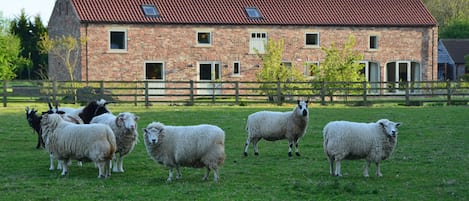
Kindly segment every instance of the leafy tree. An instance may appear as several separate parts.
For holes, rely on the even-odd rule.
[[[294,88],[299,86],[296,84],[292,84],[291,82],[301,81],[305,80],[301,73],[293,66],[286,66],[285,63],[282,63],[282,58],[284,47],[284,41],[285,40],[281,39],[277,41],[269,39],[265,47],[265,53],[261,54],[257,52],[258,57],[262,60],[263,66],[260,70],[256,77],[258,82],[263,82],[260,86],[261,90],[261,94],[268,95],[270,99],[275,96],[280,95],[276,100],[282,100],[286,94],[290,94],[295,93]],[[278,82],[282,85],[280,87],[281,89],[280,94],[278,94],[277,87]]]
[[[356,43],[354,35],[350,35],[345,43],[342,48],[337,48],[335,44],[336,43],[332,43],[330,48],[322,47],[322,49],[326,54],[325,60],[321,64],[319,68],[311,69],[317,76],[314,81],[327,82],[332,82],[326,87],[333,89],[340,88],[347,84],[342,82],[359,82],[365,81],[365,77],[361,73],[363,66],[358,63],[364,57],[353,49]],[[331,96],[335,90],[330,90],[326,92]],[[313,82],[314,85],[318,85],[318,82]],[[357,87],[362,86],[358,83],[356,83]],[[316,86],[312,86],[315,88],[319,88]]]
[[[469,4],[467,0],[424,0],[424,3],[428,9],[437,21],[440,28],[439,29],[445,32],[439,32],[439,38],[445,38],[447,37],[446,33],[452,33],[451,29],[454,28],[459,29],[458,27],[450,26],[455,22],[453,21],[458,21],[462,20],[467,22],[469,14]],[[465,26],[467,30],[469,27]],[[460,35],[457,36],[460,38]],[[467,25],[467,23],[464,24]],[[466,36],[467,38],[467,33]]]
[[[459,19],[451,20],[446,26],[442,27],[439,31],[439,37],[442,38],[468,38],[469,36],[469,17],[466,19]]]
[[[65,66],[67,70],[68,75],[72,85],[72,89],[76,89],[76,86],[74,74],[75,69],[79,60],[79,55],[80,51],[79,50],[82,45],[87,39],[81,38],[76,38],[70,35],[67,36],[63,35],[59,37],[53,38],[54,39],[49,38],[48,34],[43,34],[38,44],[42,53],[48,53],[53,55],[60,59]],[[77,101],[76,90],[72,90],[71,92],[73,95],[74,103],[78,102]]]
[[[28,60],[18,56],[21,48],[20,43],[20,39],[16,36],[8,32],[7,28],[9,21],[3,18],[0,12],[0,80],[10,80],[16,77],[15,70],[18,65],[27,64]]]
[[[22,47],[20,55],[25,58],[29,59],[32,61],[19,66],[17,74],[19,79],[36,79],[45,74],[48,61],[47,54],[41,53],[37,45],[41,35],[47,33],[47,29],[42,23],[40,16],[38,14],[34,19],[34,23],[29,19],[30,17],[25,14],[24,10],[22,10],[20,15],[13,20],[12,21],[10,27],[10,32],[16,35],[20,38]]]

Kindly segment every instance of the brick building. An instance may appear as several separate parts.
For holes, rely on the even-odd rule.
[[[420,0],[228,0],[224,1],[218,0],[57,0],[48,27],[50,36],[70,35],[88,39],[79,51],[79,61],[74,73],[77,80],[164,80],[172,81],[186,80],[205,80],[254,81],[256,72],[263,66],[260,60],[256,55],[254,49],[263,52],[265,42],[269,39],[285,39],[285,45],[282,61],[297,68],[309,76],[308,70],[310,65],[320,65],[326,55],[319,47],[329,47],[333,43],[341,46],[351,34],[356,38],[356,50],[363,54],[364,73],[369,81],[402,81],[437,80],[437,23]],[[57,58],[49,55],[49,78],[60,80],[67,77],[65,68]]]

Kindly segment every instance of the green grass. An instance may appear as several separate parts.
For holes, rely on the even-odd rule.
[[[246,137],[245,126],[246,117],[251,113],[262,110],[290,111],[293,105],[275,106],[194,106],[190,107],[178,106],[155,106],[148,108],[123,105],[111,105],[110,109],[115,113],[130,111],[140,116],[139,125],[139,133],[140,141],[133,152],[124,161],[125,173],[113,173],[109,179],[97,179],[97,170],[92,163],[86,163],[83,167],[71,166],[68,176],[60,177],[60,171],[49,171],[48,154],[43,150],[35,150],[36,136],[26,122],[23,105],[13,103],[7,108],[0,108],[0,195],[0,200],[469,200],[469,137],[467,132],[468,124],[469,106],[437,107],[404,107],[388,106],[374,107],[310,106],[310,121],[306,136],[300,142],[301,157],[287,158],[287,141],[268,142],[263,140],[259,144],[259,156],[255,157],[250,146],[248,158],[243,156],[243,148]],[[144,147],[141,129],[153,121],[159,121],[169,125],[187,125],[205,123],[217,125],[226,131],[226,149],[227,157],[220,171],[221,180],[217,183],[212,181],[213,174],[208,181],[201,181],[205,169],[182,168],[183,179],[167,183],[168,170],[150,159]],[[398,144],[392,157],[382,163],[383,178],[374,177],[363,178],[364,160],[342,162],[342,172],[344,176],[340,178],[329,176],[328,162],[323,152],[321,130],[326,123],[333,120],[344,120],[370,122],[382,118],[386,118],[404,123],[400,128]],[[41,111],[46,109],[46,104],[30,105],[37,108]],[[370,173],[374,173],[376,167],[372,166]]]

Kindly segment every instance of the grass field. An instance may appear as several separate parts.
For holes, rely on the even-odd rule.
[[[68,176],[60,177],[60,171],[49,171],[48,154],[43,150],[35,150],[36,136],[26,122],[23,104],[0,108],[0,119],[0,200],[469,200],[469,106],[441,107],[402,107],[392,106],[372,107],[310,106],[310,120],[307,133],[300,143],[301,157],[287,158],[287,141],[268,142],[263,140],[259,144],[259,156],[255,157],[250,146],[248,158],[243,156],[243,148],[246,137],[245,126],[246,117],[251,113],[262,110],[289,111],[294,106],[194,106],[190,107],[176,106],[154,106],[149,108],[120,105],[111,105],[110,109],[115,113],[130,111],[140,116],[139,125],[139,142],[134,150],[124,161],[125,173],[113,173],[109,179],[97,179],[97,170],[92,163],[86,163],[83,167],[71,166]],[[221,180],[217,183],[212,181],[213,174],[208,181],[202,181],[204,169],[182,168],[183,179],[167,183],[168,170],[150,159],[144,147],[141,128],[153,121],[159,121],[169,125],[187,125],[205,123],[217,125],[226,131],[226,149],[227,157],[220,171]],[[334,120],[344,120],[370,122],[385,118],[403,123],[399,131],[399,142],[392,157],[382,163],[383,177],[379,178],[373,175],[368,178],[363,178],[364,161],[346,161],[342,163],[342,172],[344,176],[339,178],[330,176],[328,164],[322,148],[322,128],[328,122]],[[32,105],[42,111],[46,109],[46,105]],[[376,167],[372,166],[369,174],[374,173]]]

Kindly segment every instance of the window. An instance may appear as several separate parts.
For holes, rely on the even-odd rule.
[[[148,80],[163,80],[164,71],[162,62],[146,62],[145,65],[145,78]]]
[[[211,36],[211,32],[197,32],[197,44],[200,45],[211,45],[212,41]]]
[[[311,46],[318,47],[319,45],[319,33],[305,33],[305,46]]]
[[[114,50],[125,50],[127,49],[127,45],[126,41],[127,36],[126,31],[110,31],[109,40],[109,49]]]
[[[240,63],[239,61],[235,61],[234,63],[233,61],[233,75],[240,75]]]
[[[255,55],[256,51],[261,54],[264,54],[265,52],[265,46],[267,43],[267,33],[263,32],[253,32],[251,33],[250,42],[250,53]]]
[[[388,83],[388,87],[390,92],[396,92],[393,90],[397,89],[400,89],[405,88],[405,83],[410,82],[416,81],[420,81],[421,80],[421,76],[420,63],[408,61],[399,61],[395,62],[391,62],[386,64],[386,80]]]
[[[378,49],[378,36],[375,36],[373,35],[369,37],[369,49]]]
[[[159,14],[155,6],[153,5],[142,5],[142,9],[145,15],[145,16],[152,17],[159,17]]]
[[[371,93],[379,93],[379,91],[380,83],[378,83],[380,80],[380,71],[379,64],[375,62],[363,61],[361,61],[360,64],[363,68],[360,71],[363,77],[364,76],[366,80],[367,81],[368,81],[371,87],[372,88],[368,91]]]
[[[245,9],[247,16],[251,19],[258,19],[262,18],[262,17],[259,11],[256,7],[246,7]]]
[[[320,71],[319,70],[319,62],[317,61],[308,61],[310,62],[306,62],[304,71],[304,75],[307,77],[312,77],[316,76],[316,72]]]

